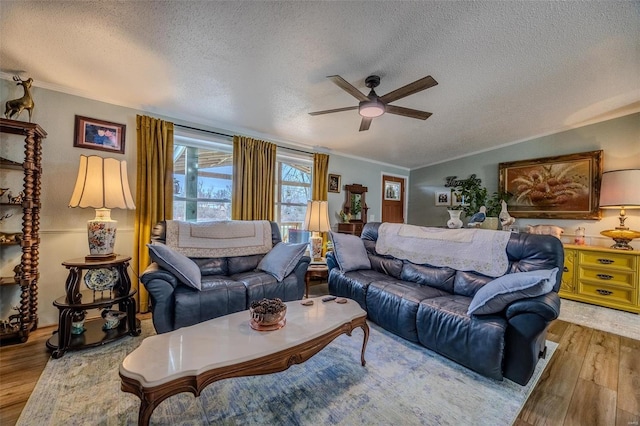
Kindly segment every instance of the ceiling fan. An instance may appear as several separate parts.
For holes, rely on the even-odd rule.
[[[365,95],[355,87],[338,75],[333,76],[328,76],[335,84],[360,101],[357,106],[346,107],[308,113],[312,116],[345,111],[353,110],[357,109],[362,118],[359,131],[365,131],[369,129],[372,119],[376,117],[380,116],[386,112],[393,114],[424,120],[430,117],[432,113],[388,104],[392,102],[437,85],[437,81],[430,76],[425,77],[406,85],[383,96],[378,96],[374,90],[380,83],[380,76],[372,75],[365,79],[365,85],[371,89],[369,95]]]

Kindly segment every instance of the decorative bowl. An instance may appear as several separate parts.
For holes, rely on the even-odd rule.
[[[122,319],[126,318],[126,313],[124,312],[114,310],[104,309],[101,315],[105,321],[103,328],[105,330],[109,330],[114,329],[118,327]]]
[[[280,299],[264,299],[252,303],[250,309],[250,324],[252,328],[262,331],[275,330],[284,326],[286,322],[285,318],[287,307]]]

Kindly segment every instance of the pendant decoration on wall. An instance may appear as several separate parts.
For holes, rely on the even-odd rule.
[[[34,102],[32,98],[30,90],[33,82],[33,78],[29,78],[26,80],[22,80],[18,75],[13,76],[13,80],[17,82],[18,85],[23,87],[24,92],[23,97],[7,101],[5,104],[5,110],[4,114],[7,119],[18,119],[21,113],[25,110],[27,110],[29,114],[29,122],[31,122],[32,115],[34,107]]]

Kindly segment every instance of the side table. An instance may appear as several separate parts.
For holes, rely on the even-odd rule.
[[[66,351],[98,346],[114,341],[126,335],[136,336],[140,334],[140,322],[136,317],[136,307],[134,297],[136,290],[131,288],[131,282],[127,270],[131,257],[118,255],[115,259],[107,260],[87,261],[83,258],[69,260],[62,263],[69,271],[65,286],[66,294],[56,299],[53,303],[59,310],[59,323],[58,328],[45,344],[51,352],[54,359],[62,357]],[[105,321],[101,318],[92,318],[84,322],[84,331],[79,334],[72,334],[72,323],[83,321],[86,309],[96,309],[109,308],[117,303],[119,311],[124,312],[125,316],[116,328],[104,329]],[[81,280],[90,270],[106,269],[115,271],[117,276],[115,284],[111,289],[99,290],[80,290]]]
[[[313,279],[322,279],[326,280],[328,277],[328,268],[326,264],[310,264],[306,272],[305,277],[305,298],[308,298],[310,283]]]

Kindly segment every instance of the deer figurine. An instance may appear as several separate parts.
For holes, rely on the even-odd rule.
[[[21,98],[10,100],[6,102],[5,117],[11,119],[15,114],[15,119],[18,118],[22,111],[26,109],[29,113],[29,123],[31,120],[34,104],[31,94],[30,89],[33,83],[33,79],[22,80],[19,76],[13,76],[13,80],[17,82],[17,85],[22,85],[24,90],[24,94]]]

